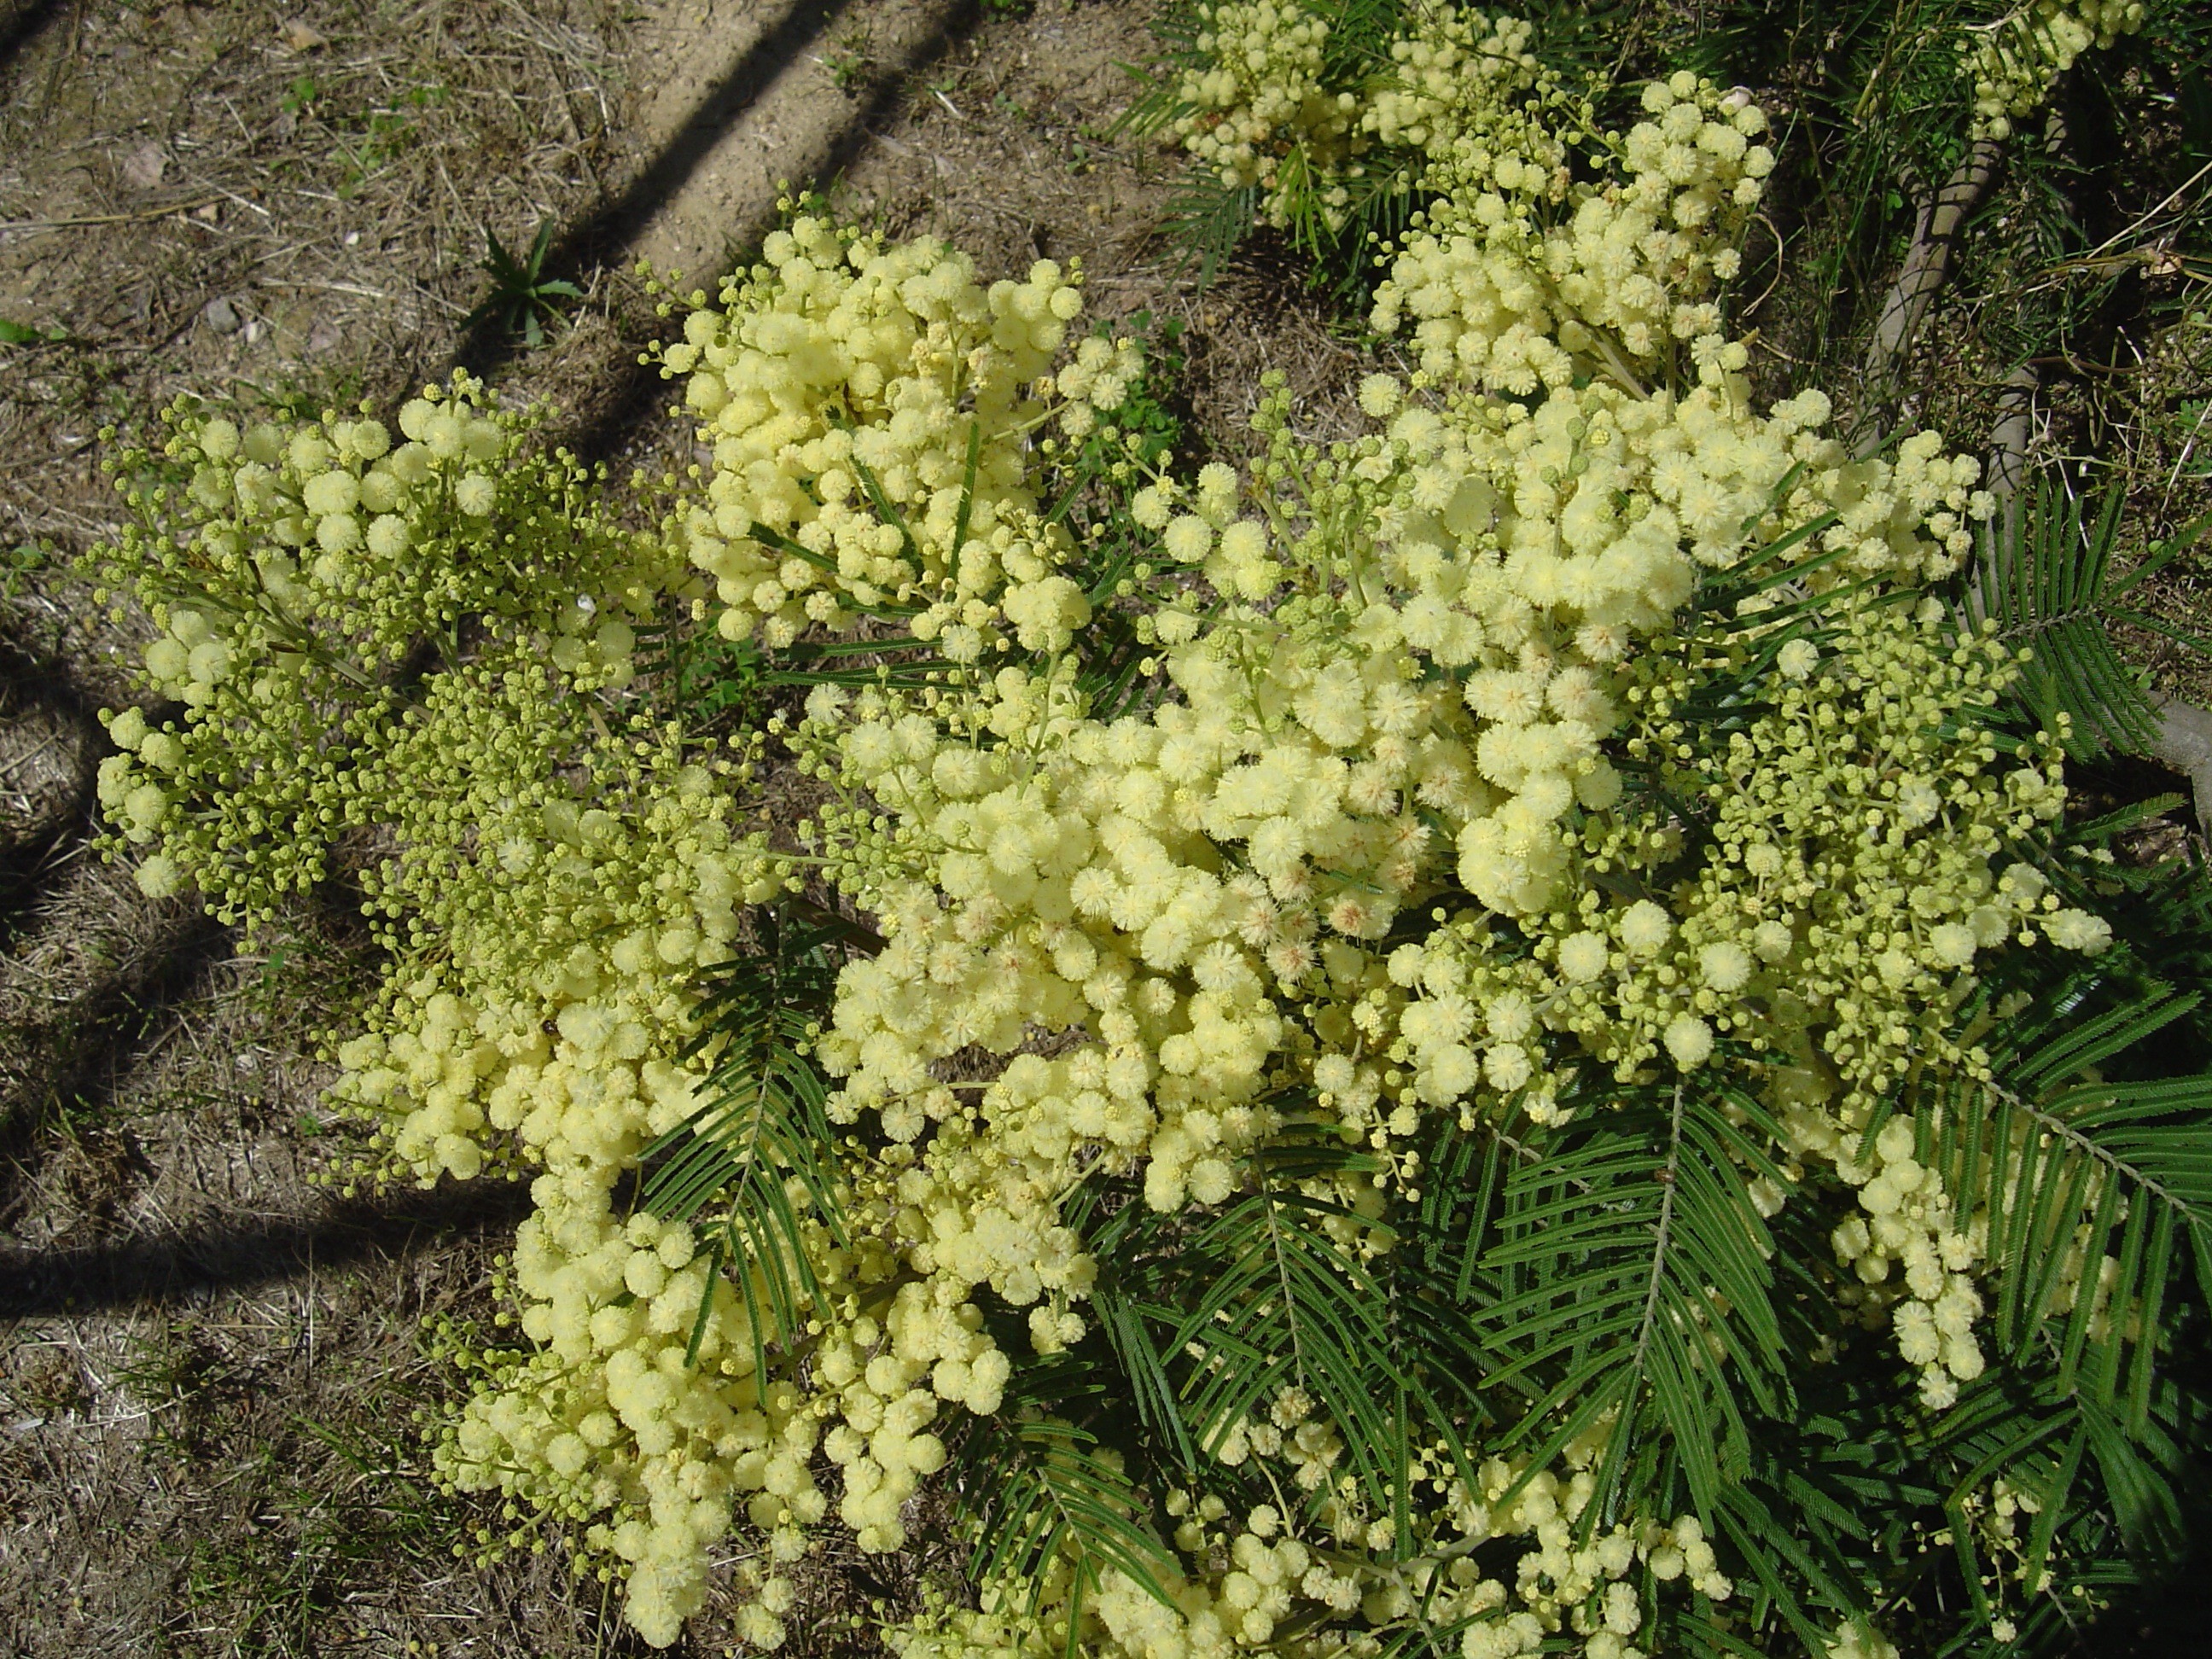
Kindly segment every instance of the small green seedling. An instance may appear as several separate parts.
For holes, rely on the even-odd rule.
[[[498,314],[509,334],[520,333],[529,347],[538,347],[544,339],[539,313],[552,317],[559,314],[551,301],[556,298],[582,298],[582,290],[570,281],[544,278],[540,273],[551,242],[554,227],[550,221],[541,223],[526,258],[515,259],[486,226],[489,254],[482,267],[493,277],[494,291],[477,309],[477,315]]]
[[[814,60],[824,69],[839,91],[848,94],[865,86],[875,75],[878,66],[869,34],[865,27],[854,27],[843,33],[826,56],[817,56]]]

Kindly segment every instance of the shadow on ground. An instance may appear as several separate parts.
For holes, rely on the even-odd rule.
[[[817,0],[795,5],[713,86],[667,145],[627,190],[556,237],[543,266],[545,276],[579,279],[615,258],[684,186],[702,161],[771,82],[829,28],[850,0]],[[958,49],[982,21],[979,0],[961,0],[908,58],[886,69],[827,143],[813,172],[816,189],[826,191],[859,156],[874,128],[891,116],[915,78]],[[664,383],[659,368],[627,354],[613,372],[614,380],[581,429],[570,435],[570,446],[587,464],[611,459],[659,409]],[[453,353],[453,365],[484,377],[514,359],[519,338],[497,319],[485,314],[474,319]],[[750,222],[729,226],[727,240],[734,266],[773,224],[774,204],[763,202]]]
[[[72,0],[0,0],[0,68],[4,68],[9,59],[68,9]]]
[[[531,1208],[526,1182],[481,1181],[392,1197],[379,1204],[346,1203],[319,1217],[240,1226],[234,1222],[176,1234],[40,1253],[0,1252],[0,1318],[21,1319],[104,1310],[168,1307],[368,1261],[396,1259],[459,1238],[512,1231]]]

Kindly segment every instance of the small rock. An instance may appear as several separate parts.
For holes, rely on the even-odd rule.
[[[125,182],[138,189],[152,189],[161,183],[166,167],[167,158],[159,144],[149,142],[136,149],[123,160],[119,167]]]
[[[228,335],[238,330],[242,323],[235,308],[227,298],[219,296],[207,303],[201,313],[203,320],[210,329],[220,334]]]
[[[325,319],[318,319],[309,331],[306,349],[310,355],[319,355],[333,349],[339,343],[341,337],[338,328]]]
[[[295,361],[304,355],[308,335],[316,320],[311,307],[300,301],[279,306],[269,318],[270,336],[273,348],[281,358]]]

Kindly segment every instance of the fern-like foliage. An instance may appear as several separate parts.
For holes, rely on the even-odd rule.
[[[1663,1431],[1701,1510],[1712,1510],[1723,1487],[1748,1474],[1751,1447],[1746,1410],[1778,1416],[1787,1404],[1789,1346],[1776,1303],[1766,1225],[1746,1193],[1746,1175],[1783,1180],[1763,1148],[1772,1142],[1763,1108],[1736,1095],[1710,1096],[1678,1086],[1668,1098],[1602,1105],[1536,1143],[1505,1180],[1484,1263],[1492,1291],[1472,1323],[1492,1363],[1486,1387],[1512,1389],[1526,1404],[1503,1441],[1512,1448],[1536,1447],[1540,1462],[1599,1424],[1611,1422],[1599,1483],[1599,1514],[1610,1519],[1639,1442]],[[1748,1121],[1732,1122],[1727,1104]]]
[[[2124,574],[2112,568],[2121,535],[2124,493],[2113,489],[2094,507],[2046,474],[1996,532],[1979,579],[1979,599],[2008,638],[2027,647],[2032,656],[2017,694],[2039,720],[2049,726],[2062,712],[2069,718],[2069,752],[2078,758],[2095,759],[2111,751],[2144,754],[2154,744],[2159,720],[2140,681],[2121,661],[2112,642],[2110,626],[2118,621],[2154,631],[2199,651],[2212,650],[2212,643],[2128,604],[2131,593],[2197,540],[2201,523],[2160,546]]]
[[[1388,1508],[1401,1492],[1405,1380],[1395,1365],[1382,1297],[1357,1256],[1332,1236],[1330,1224],[1357,1229],[1360,1218],[1340,1203],[1302,1191],[1291,1171],[1313,1168],[1327,1153],[1293,1146],[1261,1160],[1256,1187],[1185,1243],[1171,1270],[1192,1289],[1170,1344],[1190,1360],[1181,1394],[1184,1416],[1199,1428],[1205,1450],[1214,1451],[1237,1425],[1261,1415],[1285,1389],[1302,1389],[1345,1432],[1352,1464],[1372,1498]]]
[[[1115,1569],[1164,1604],[1173,1606],[1168,1586],[1177,1576],[1176,1563],[1150,1527],[1150,1504],[1127,1471],[1121,1453],[1102,1443],[1093,1431],[1045,1410],[1070,1405],[1065,1386],[1074,1382],[1076,1395],[1098,1393],[1103,1382],[1079,1361],[1063,1360],[1028,1369],[1021,1379],[1027,1398],[1009,1397],[1007,1411],[975,1422],[962,1443],[959,1489],[965,1497],[964,1515],[973,1545],[969,1569],[975,1582],[1030,1585],[1032,1610],[1058,1574],[1068,1574],[1068,1652],[1074,1653],[1084,1607],[1106,1568]]]
[[[2191,1443],[2201,1455],[2203,1428],[2184,1420],[2189,1408],[2180,1390],[2162,1385],[2147,1426],[2135,1431],[2084,1395],[2057,1388],[2049,1377],[1992,1373],[1967,1390],[1912,1454],[1917,1462],[1947,1475],[1950,1487],[1943,1500],[1951,1559],[1929,1559],[1928,1577],[1960,1589],[1984,1622],[2004,1607],[2018,1627],[2014,1641],[1995,1644],[1985,1630],[1960,1632],[1933,1650],[1942,1654],[2084,1650],[2073,1597],[2086,1591],[2109,1596],[2154,1577],[2160,1561],[2174,1559],[2185,1532],[2185,1505],[2179,1483]],[[2026,1502],[2021,1525],[2002,1551],[1995,1550],[1967,1507],[1971,1498],[2000,1479]]]
[[[769,910],[761,913],[761,947],[715,970],[702,1006],[696,1051],[712,1057],[702,1106],[642,1152],[639,1204],[659,1217],[692,1224],[708,1250],[710,1289],[693,1327],[693,1354],[705,1328],[714,1277],[726,1265],[741,1302],[757,1364],[764,1369],[767,1346],[792,1340],[819,1289],[809,1261],[805,1224],[810,1215],[840,1237],[840,1207],[829,1155],[833,1141],[823,1111],[828,1087],[805,1053],[809,1026],[829,1005],[837,972],[836,946],[863,941],[863,931],[828,915],[794,925]]]
[[[1918,1158],[1940,1176],[1957,1214],[1977,1216],[1986,1234],[1985,1332],[1996,1364],[1901,1449],[1908,1463],[1940,1486],[1953,1562],[1927,1594],[1965,1594],[1984,1621],[2003,1610],[2018,1632],[1997,1650],[2027,1653],[2081,1641],[2067,1596],[2120,1593],[2176,1558],[2189,1525],[2181,1482],[2192,1460],[2203,1457],[2202,1311],[2212,1292],[2212,1082],[2194,1024],[2204,988],[2202,913],[2212,893],[2193,861],[2150,872],[2060,860],[2052,867],[2060,891],[2103,902],[2116,916],[2116,945],[2085,965],[2023,952],[1991,975],[1960,1013],[1989,1055],[1988,1074],[1911,1089],[1895,1104],[1914,1123]],[[2029,1504],[2002,1560],[1969,1510],[2001,1480]],[[1997,1602],[2002,1583],[2032,1585],[2051,1573],[2051,1594]],[[2136,813],[2075,831],[2075,843],[2100,844]],[[1960,1638],[1937,1645],[1942,1654],[1983,1651]]]
[[[958,1515],[970,1546],[969,1573],[975,1583],[1028,1587],[1030,1612],[1058,1584],[1067,1588],[1065,1642],[1072,1659],[1083,1630],[1083,1611],[1105,1570],[1116,1570],[1164,1605],[1173,1606],[1171,1587],[1180,1582],[1180,1565],[1157,1534],[1153,1508],[1140,1477],[1153,1471],[1139,1440],[1130,1437],[1126,1379],[1109,1347],[1094,1341],[1074,1351],[1025,1359],[1010,1377],[1000,1413],[969,1420],[957,1442]],[[1006,1317],[1002,1352],[1021,1352],[1017,1321]]]
[[[1157,1215],[1138,1204],[1123,1205],[1094,1237],[1104,1271],[1093,1298],[1144,1425],[1188,1468],[1216,1451],[1249,1420],[1262,1418],[1282,1391],[1298,1389],[1346,1433],[1351,1457],[1371,1501],[1386,1510],[1402,1496],[1403,1406],[1410,1384],[1396,1358],[1385,1287],[1341,1242],[1366,1224],[1352,1210],[1318,1191],[1327,1176],[1364,1173],[1373,1166],[1360,1153],[1293,1135],[1257,1159],[1254,1188],[1196,1226]]]
[[[2078,1395],[2132,1435],[2148,1432],[2158,1334],[2174,1269],[2193,1263],[2200,1291],[2212,1298],[2212,1074],[2171,1074],[2152,1062],[2163,1033],[2192,1012],[2201,998],[2139,975],[2124,960],[2064,975],[2025,1001],[2010,993],[2008,1018],[1984,1038],[1991,1064],[1987,1079],[1964,1079],[1917,1100],[1916,1127],[1959,1212],[1986,1214],[1990,1329],[1996,1344],[2014,1366],[2048,1358],[2059,1395]]]

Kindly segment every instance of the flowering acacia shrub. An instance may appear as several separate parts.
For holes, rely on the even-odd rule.
[[[1538,21],[1427,0],[1197,0],[1165,8],[1154,25],[1166,57],[1131,118],[1137,126],[1164,131],[1190,158],[1190,185],[1178,216],[1180,234],[1214,261],[1255,223],[1286,232],[1348,289],[1362,288],[1373,242],[1398,237],[1410,217],[1470,210],[1492,192],[1516,225],[1528,217],[1522,191],[1557,204],[1577,198],[1565,136],[1610,125],[1600,114],[1623,90],[1603,78],[1562,75],[1540,60],[1539,39],[1578,46],[1583,62],[1611,62],[1616,47],[1588,38],[1586,8],[1538,8]],[[2075,61],[2143,28],[2144,0],[2042,0],[2007,9],[1965,1],[1894,18],[1899,35],[1875,72],[1929,79],[1961,107],[1942,144],[2007,139],[2014,122],[2040,107]],[[1700,187],[1679,155],[1663,167],[1636,166],[1646,191]],[[1830,49],[1849,55],[1866,19],[1839,22]],[[1678,275],[1670,287],[1678,305],[1702,297]],[[1941,114],[1946,94],[1925,95],[1930,114]],[[1733,251],[1735,238],[1723,234],[1708,251]],[[1762,151],[1753,176],[1773,161]]]
[[[2007,712],[2020,659],[1949,600],[1990,501],[1933,434],[1860,458],[1833,439],[1819,391],[1756,407],[1718,298],[1767,165],[1756,108],[1686,75],[1650,87],[1623,131],[1527,62],[1515,27],[1439,11],[1382,52],[1405,73],[1334,119],[1417,149],[1429,205],[1393,253],[1371,319],[1420,364],[1359,385],[1364,435],[1317,446],[1273,386],[1249,465],[1188,467],[1138,434],[1143,362],[1130,342],[1069,341],[1080,276],[1047,262],[993,286],[938,243],[889,246],[799,214],[662,354],[712,454],[652,536],[625,536],[560,460],[502,466],[500,499],[425,465],[409,533],[345,530],[374,462],[336,422],[255,442],[292,458],[271,527],[228,510],[244,475],[216,422],[180,417],[173,458],[210,471],[111,556],[159,606],[165,737],[214,750],[264,706],[374,708],[342,753],[301,746],[247,774],[168,768],[146,714],[118,715],[117,822],[221,904],[291,839],[285,789],[325,788],[392,850],[362,878],[392,966],[337,1085],[412,1175],[529,1174],[534,1206],[500,1284],[520,1342],[461,1346],[474,1394],[436,1443],[442,1476],[562,1523],[657,1644],[703,1601],[709,1550],[742,1526],[742,1634],[781,1644],[799,1563],[836,1525],[865,1553],[902,1548],[926,1484],[950,1491],[978,1539],[973,1577],[882,1632],[899,1655],[1591,1654],[2017,1650],[2063,1620],[2055,1595],[2115,1546],[2157,1537],[2160,1449],[2182,1412],[2158,1362],[2203,1293],[2172,1268],[2212,1243],[2205,1079],[2159,1067],[2194,1003],[2133,878],[2066,823],[2059,741]],[[628,624],[664,604],[775,653],[811,629],[880,659],[719,751],[656,713]],[[263,615],[311,538],[396,620],[336,683]],[[772,741],[822,800],[789,839],[750,818]],[[467,386],[402,415],[412,444],[480,419]],[[226,617],[220,670],[194,667],[207,617]],[[136,765],[179,779],[135,811]],[[804,890],[782,922],[739,911]]]
[[[396,795],[374,788],[367,774],[410,717],[402,682],[423,653],[456,666],[464,623],[489,631],[478,669],[546,659],[581,690],[628,682],[635,623],[651,614],[674,564],[659,540],[620,529],[595,509],[590,476],[569,456],[531,450],[536,416],[485,407],[482,386],[459,375],[400,410],[401,441],[368,415],[248,428],[178,405],[161,453],[125,451],[115,465],[137,522],[93,561],[95,575],[145,605],[160,631],[144,653],[145,678],[166,718],[127,710],[108,726],[119,751],[100,772],[100,800],[126,841],[161,847],[138,866],[140,884],[156,896],[194,887],[225,921],[270,919],[277,904],[328,874],[331,844],[347,830],[387,821],[418,793],[404,781]]]
[[[2146,14],[2142,0],[2090,0],[2073,7],[2057,0],[2036,0],[2035,3],[2013,10],[1974,33],[1966,57],[1973,91],[1973,137],[2001,139],[2009,136],[2013,121],[2031,112],[2044,102],[2059,78],[2085,51],[2109,49],[2120,36],[2141,28]]]

